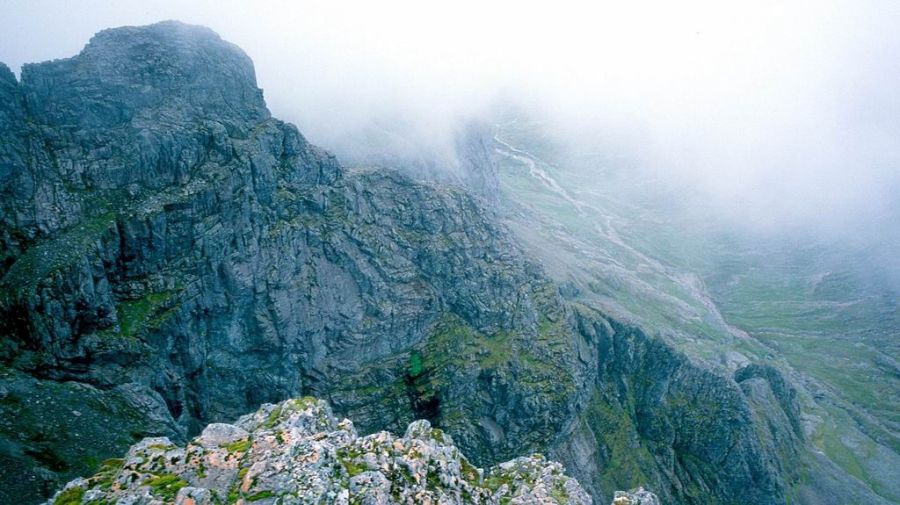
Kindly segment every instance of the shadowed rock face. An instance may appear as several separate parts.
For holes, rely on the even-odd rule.
[[[214,117],[217,122],[236,127],[261,121],[269,117],[260,89],[256,85],[252,61],[241,49],[222,40],[210,29],[174,22],[165,22],[145,27],[132,27],[104,30],[95,35],[80,54],[72,58],[23,66],[22,77],[29,114],[38,122],[60,125],[77,133],[120,126],[157,126],[162,115],[180,123]]]
[[[352,417],[363,431],[400,430],[419,417],[448,432],[476,464],[486,466],[530,452],[546,452],[564,463],[596,498],[610,501],[613,489],[647,485],[669,503],[781,504],[791,473],[786,468],[799,438],[792,390],[773,370],[753,369],[733,378],[697,365],[658,340],[587,307],[564,302],[538,266],[528,260],[482,198],[455,187],[413,181],[396,171],[342,168],[333,157],[309,144],[293,126],[269,117],[247,56],[206,29],[171,23],[103,31],[72,59],[25,66],[19,84],[5,68],[0,69],[0,134],[0,218],[0,331],[2,338],[0,466],[19,470],[1,472],[0,501],[36,502],[69,478],[95,471],[99,463],[146,435],[164,435],[180,443],[210,421],[230,421],[262,404],[308,393],[328,399],[339,413]],[[481,149],[469,141],[472,151],[461,156],[476,164]],[[80,389],[98,400],[75,407]],[[23,428],[23,419],[50,419]],[[490,192],[483,173],[475,181]]]
[[[23,66],[21,85],[15,86],[10,75],[3,76],[2,95],[8,119],[3,125],[4,139],[8,133],[16,140],[6,147],[12,153],[4,161],[4,220],[28,238],[69,226],[85,216],[85,191],[125,189],[131,184],[157,189],[188,181],[193,167],[229,154],[215,151],[229,146],[217,143],[229,137],[247,137],[249,128],[270,117],[256,83],[252,62],[239,48],[225,42],[208,29],[169,22],[148,27],[107,30],[96,35],[80,54],[72,58]]]

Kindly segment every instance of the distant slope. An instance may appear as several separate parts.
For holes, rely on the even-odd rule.
[[[514,117],[498,125],[495,145],[501,180],[501,197],[511,227],[571,297],[650,328],[691,356],[718,368],[735,369],[749,359],[771,363],[788,374],[801,393],[804,429],[809,438],[804,476],[794,489],[797,498],[806,503],[900,503],[900,441],[897,424],[900,419],[900,314],[897,294],[859,271],[867,260],[865,254],[848,254],[845,249],[798,239],[792,242],[737,236],[712,216],[693,214],[680,207],[677,193],[640,178],[629,167],[630,159],[597,153],[574,153],[560,148],[539,124]]]

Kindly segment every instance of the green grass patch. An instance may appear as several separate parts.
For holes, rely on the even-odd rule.
[[[277,496],[272,491],[268,490],[264,490],[249,496],[246,499],[247,501],[252,502],[259,501],[267,498],[271,498]]]
[[[173,474],[160,474],[144,482],[144,484],[150,487],[151,494],[158,497],[166,502],[173,502],[179,490],[189,484],[179,477]]]
[[[86,219],[79,223],[57,233],[52,237],[40,241],[28,248],[13,264],[0,283],[0,292],[7,301],[29,296],[34,293],[39,283],[54,273],[65,269],[84,256],[93,245],[115,221],[117,215],[113,212],[106,212],[95,217]]]
[[[477,468],[473,465],[472,465],[464,456],[460,458],[461,468],[461,473],[463,477],[470,485],[475,486],[479,484],[480,476]]]
[[[117,474],[122,468],[124,464],[124,459],[115,458],[105,460],[96,474],[88,480],[92,486],[97,486],[104,490],[110,489]]]
[[[590,400],[586,415],[586,420],[601,443],[606,446],[608,458],[601,465],[601,481],[607,489],[628,489],[651,482],[644,471],[644,467],[653,468],[655,464],[649,451],[641,444],[635,445],[636,429],[628,413],[617,407],[610,404],[597,394]]]
[[[414,351],[410,355],[409,359],[408,372],[407,372],[410,377],[415,378],[422,374],[423,370],[424,370],[422,357],[419,353]]]
[[[177,291],[165,291],[157,293],[151,293],[139,299],[122,301],[117,306],[117,316],[119,321],[120,335],[124,337],[132,337],[149,324],[150,318],[154,315],[177,294]]]
[[[507,485],[509,491],[512,491],[512,487],[514,483],[514,480],[511,475],[498,470],[498,471],[489,473],[484,479],[483,486],[493,492],[497,492],[503,485]]]
[[[85,494],[85,490],[80,487],[72,487],[60,493],[54,501],[54,505],[80,505]]]
[[[357,450],[349,448],[343,448],[338,450],[336,455],[338,460],[351,478],[368,470],[367,464],[355,460],[362,455]]]
[[[270,429],[277,425],[281,415],[282,411],[282,406],[280,405],[274,408],[269,414],[264,422],[262,426],[266,429]]]
[[[248,451],[252,444],[250,438],[220,445],[220,447],[224,448],[230,453],[242,453]]]

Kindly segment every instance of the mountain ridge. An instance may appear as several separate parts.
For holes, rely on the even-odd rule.
[[[528,452],[545,452],[564,463],[597,501],[611,500],[614,489],[648,486],[667,503],[782,503],[795,471],[788,465],[804,437],[793,427],[791,390],[768,373],[747,372],[741,381],[702,366],[656,337],[588,306],[565,300],[539,264],[528,257],[485,199],[457,186],[417,181],[393,170],[346,170],[334,157],[308,143],[294,127],[269,116],[247,57],[205,29],[171,23],[106,31],[75,58],[26,67],[20,83],[4,85],[0,130],[11,139],[0,152],[2,275],[2,448],[0,465],[21,467],[23,473],[2,483],[3,498],[41,499],[69,477],[94,471],[100,461],[146,435],[164,435],[181,442],[209,422],[230,420],[262,404],[308,393],[325,399],[367,431],[402,431],[411,420],[422,417],[450,434],[476,463],[486,466]],[[48,406],[79,412],[26,426],[15,419],[40,419]],[[130,424],[107,434],[96,429],[125,416]],[[96,402],[78,406],[79,391],[93,389]],[[481,160],[484,147],[475,145],[468,159]]]
[[[263,405],[257,412],[240,417],[234,424],[211,423],[183,448],[164,438],[148,438],[131,447],[124,458],[106,460],[100,472],[86,479],[76,479],[55,495],[47,504],[128,502],[208,505],[216,503],[305,504],[311,503],[362,504],[440,503],[453,504],[555,504],[590,505],[591,499],[575,480],[564,475],[562,466],[537,454],[501,463],[487,470],[474,467],[456,448],[451,437],[422,420],[411,423],[400,438],[383,431],[359,437],[351,421],[335,419],[327,403],[306,397]],[[639,494],[633,505],[649,504],[654,497]]]

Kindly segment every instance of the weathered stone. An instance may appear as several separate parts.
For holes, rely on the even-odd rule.
[[[659,499],[652,493],[640,487],[627,492],[621,491],[616,491],[612,505],[660,505]]]
[[[236,442],[248,438],[248,433],[244,430],[232,425],[221,423],[212,423],[207,426],[196,440],[201,445],[208,448]]]
[[[430,437],[431,429],[426,421],[413,423],[408,432],[419,434],[419,438],[397,438],[384,431],[360,438],[344,429],[348,423],[336,421],[325,403],[308,397],[262,407],[260,411],[241,420],[242,425],[254,428],[248,433],[236,426],[214,425],[183,449],[159,438],[147,439],[132,447],[123,463],[113,463],[91,478],[73,480],[47,503],[89,503],[93,500],[110,503],[166,503],[187,504],[253,502],[268,504],[351,503],[375,505],[406,504],[497,504],[546,505],[555,504],[590,505],[591,499],[575,480],[564,475],[562,466],[539,457],[519,458],[485,471],[473,467],[456,447]],[[246,433],[246,442],[209,446],[211,433]]]

